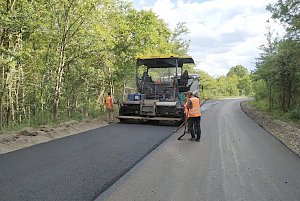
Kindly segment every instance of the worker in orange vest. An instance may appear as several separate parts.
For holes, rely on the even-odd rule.
[[[112,124],[114,120],[114,116],[113,101],[111,95],[111,94],[109,91],[108,94],[105,99],[105,104],[108,115],[108,121],[109,125],[111,122]]]
[[[189,130],[191,134],[191,138],[188,140],[193,141],[195,141],[200,142],[201,132],[200,121],[201,123],[201,103],[200,99],[194,96],[192,92],[188,92],[187,95],[187,104],[188,124]]]

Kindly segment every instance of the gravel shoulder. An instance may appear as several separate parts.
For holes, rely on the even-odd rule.
[[[41,126],[38,128],[34,129],[30,127],[24,128],[19,131],[11,132],[3,134],[0,134],[0,154],[6,153],[27,147],[33,146],[33,145],[64,137],[76,134],[83,132],[101,127],[108,125],[106,121],[102,118],[99,118],[91,120],[85,120],[80,122],[73,120],[65,122],[53,127],[47,126]]]
[[[241,103],[241,107],[242,109],[247,115],[248,116],[274,136],[291,150],[300,157],[300,128],[299,126],[284,122],[280,120],[274,118],[270,116],[265,113],[258,111],[253,107],[248,104],[248,101],[245,101]]]

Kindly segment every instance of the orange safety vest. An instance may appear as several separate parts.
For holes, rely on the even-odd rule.
[[[192,106],[191,110],[189,107],[188,113],[188,117],[197,117],[201,116],[200,100],[198,98],[194,97],[190,98],[190,99],[192,102]]]
[[[112,101],[112,97],[108,96],[105,98],[105,102],[106,108],[111,109],[113,108]]]
[[[184,112],[187,118],[189,117],[189,111],[188,113],[189,110],[187,104],[187,102],[185,102],[184,105]]]

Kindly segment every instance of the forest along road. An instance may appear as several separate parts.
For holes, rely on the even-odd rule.
[[[82,201],[88,201],[96,199],[100,194],[130,169],[134,165],[163,141],[174,131],[175,127],[147,125],[121,124],[118,123],[79,134],[51,141],[5,154],[0,155],[0,201],[73,201],[77,200]]]
[[[246,116],[241,110],[240,106],[241,100],[234,99],[232,100],[225,100],[208,108],[203,114],[202,121],[202,135],[201,142],[191,142],[186,139],[191,136],[184,136],[184,140],[178,141],[177,138],[183,131],[176,133],[146,157],[99,197],[95,201],[131,201],[150,200],[177,201],[240,201],[244,200],[255,201],[282,201],[286,200],[295,201],[300,201],[300,158],[265,130]]]

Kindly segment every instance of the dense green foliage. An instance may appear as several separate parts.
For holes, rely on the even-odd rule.
[[[257,101],[256,103],[261,109],[285,116],[290,119],[300,119],[300,2],[296,0],[284,0],[286,1],[279,0],[275,5],[269,5],[267,9],[272,12],[272,16],[275,20],[279,20],[285,27],[287,33],[284,38],[280,40],[272,38],[272,34],[269,27],[268,32],[266,35],[267,43],[261,46],[262,53],[261,54],[257,61],[256,70],[253,76],[254,80],[254,87]]]
[[[124,95],[135,88],[135,58],[140,55],[161,54],[175,53],[182,56],[188,52],[190,41],[184,40],[182,36],[189,33],[185,23],[178,23],[175,29],[171,30],[166,23],[149,10],[136,10],[131,3],[123,0],[41,0],[37,1],[19,0],[0,1],[0,129],[7,127],[18,127],[24,125],[37,125],[77,118],[94,117],[103,112],[103,99],[106,93],[110,91],[117,98],[124,99]],[[228,96],[248,96],[252,94],[252,85],[248,71],[245,67],[239,65],[231,68],[226,76],[213,77],[202,71],[196,71],[191,67],[188,72],[200,74],[203,90],[202,97],[218,98]]]
[[[201,70],[197,71],[198,70],[189,69],[189,72],[194,73],[198,73],[200,76],[201,87],[200,85],[202,99],[203,98],[216,98],[233,97],[248,96],[252,96],[253,94],[251,75],[245,67],[241,65],[236,65],[238,66],[231,67],[229,71],[226,76],[222,76],[214,77],[211,76],[207,73]]]
[[[95,111],[101,112],[103,96],[109,91],[121,98],[127,88],[132,88],[135,57],[142,54],[177,53],[183,54],[187,52],[189,42],[181,40],[180,35],[187,31],[184,23],[178,24],[175,30],[170,30],[165,22],[158,18],[152,11],[136,10],[131,3],[121,0],[41,0],[37,1],[17,0],[0,1],[0,128],[24,124],[42,124],[67,118],[84,117],[92,115],[96,115]]]
[[[223,76],[210,76],[207,72],[193,68],[195,66],[185,66],[185,69],[188,70],[189,74],[199,74],[200,80],[200,96],[205,99],[209,98],[214,99],[219,99],[227,97],[246,97],[253,96],[254,94],[252,83],[252,76],[246,67],[241,65],[237,65],[230,68],[226,76],[222,75]]]

